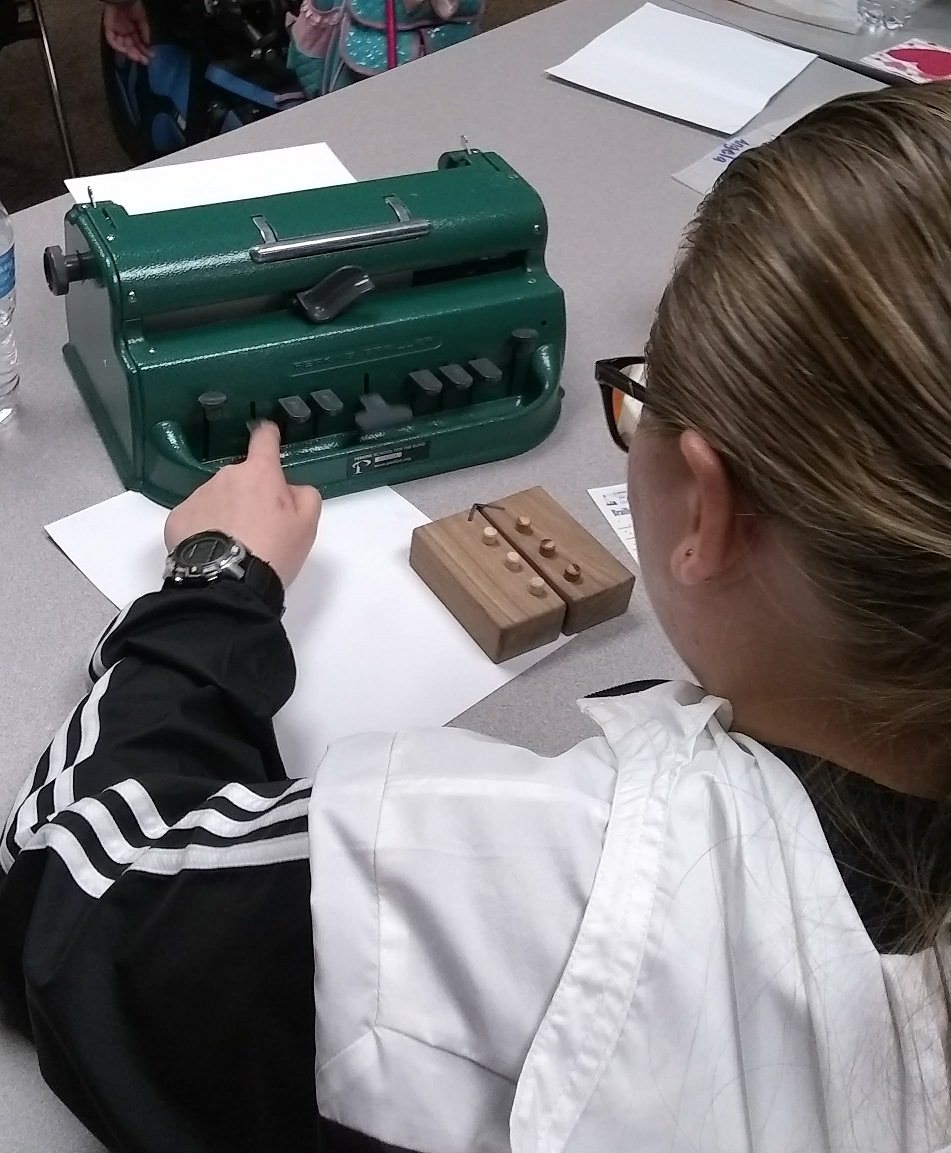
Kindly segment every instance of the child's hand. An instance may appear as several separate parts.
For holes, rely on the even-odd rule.
[[[148,19],[142,0],[128,0],[119,3],[113,2],[106,3],[103,16],[104,31],[107,42],[115,51],[140,64],[147,66],[152,55],[150,46],[151,36]]]

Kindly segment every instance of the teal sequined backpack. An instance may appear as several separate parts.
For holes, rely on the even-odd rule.
[[[322,95],[471,37],[479,31],[485,0],[303,0],[299,14],[292,22],[287,63],[308,96]]]

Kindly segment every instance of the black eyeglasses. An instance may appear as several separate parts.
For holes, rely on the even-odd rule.
[[[612,439],[622,451],[627,452],[641,413],[641,408],[647,404],[647,389],[644,379],[646,367],[645,358],[641,356],[604,359],[597,362],[595,368],[595,378],[601,390],[605,416]]]

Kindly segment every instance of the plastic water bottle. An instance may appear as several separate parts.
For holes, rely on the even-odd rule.
[[[8,423],[16,407],[19,378],[18,358],[13,329],[13,316],[16,302],[14,238],[11,220],[4,207],[0,203],[0,426]]]

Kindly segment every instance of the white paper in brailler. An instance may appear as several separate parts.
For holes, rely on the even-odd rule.
[[[90,190],[94,200],[116,202],[132,215],[248,199],[354,182],[354,178],[326,143],[318,143],[257,153],[154,167],[66,180],[65,185],[77,203],[88,203]]]
[[[736,133],[764,108],[770,99],[798,75],[815,57],[811,54],[708,21],[665,10],[647,3],[561,64],[548,70],[550,75],[643,108],[725,133]]]
[[[322,513],[318,543],[289,593],[285,625],[293,646],[298,672],[295,694],[279,715],[275,724],[287,771],[294,777],[311,774],[331,741],[356,733],[444,725],[567,641],[567,637],[501,665],[494,665],[409,567],[408,552],[412,530],[429,519],[391,489],[383,488],[328,500]],[[167,511],[137,493],[128,492],[47,526],[48,534],[85,576],[119,608],[160,586],[164,557],[162,530]]]

